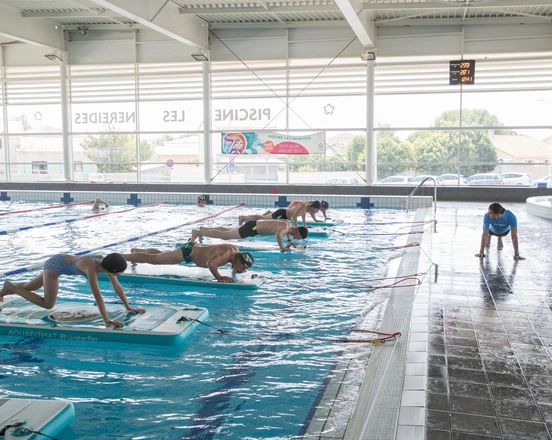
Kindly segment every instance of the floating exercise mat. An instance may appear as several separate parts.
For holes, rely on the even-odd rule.
[[[4,398],[0,400],[0,438],[5,440],[26,439],[46,439],[46,436],[56,436],[75,418],[75,412],[73,404],[66,400],[46,400],[30,399]]]
[[[197,286],[248,290],[255,289],[262,285],[266,279],[264,276],[249,271],[235,279],[235,282],[223,283],[217,281],[208,269],[201,268],[191,265],[153,265],[142,263],[133,266],[129,265],[126,272],[117,277],[120,283],[145,283],[172,284],[190,286]],[[108,280],[107,274],[99,273],[97,277],[101,280]],[[231,276],[231,272],[223,270],[219,273],[223,276]]]
[[[154,305],[142,307],[147,311],[143,314],[130,314],[122,305],[112,304],[105,304],[111,320],[117,320],[123,323],[125,327],[117,328],[106,327],[104,322],[96,305],[80,302],[67,302],[59,301],[52,310],[42,308],[20,298],[6,298],[0,313],[0,334],[12,336],[58,339],[69,342],[76,341],[96,342],[101,341],[159,345],[178,345],[191,335],[200,324],[197,320],[204,321],[208,320],[208,310],[197,307],[178,307]]]

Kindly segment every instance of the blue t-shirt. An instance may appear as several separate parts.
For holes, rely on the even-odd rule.
[[[489,217],[488,213],[484,214],[483,230],[489,230],[496,234],[502,234],[506,232],[512,228],[517,228],[517,220],[515,215],[509,210],[505,210],[505,211],[500,219],[493,219]]]

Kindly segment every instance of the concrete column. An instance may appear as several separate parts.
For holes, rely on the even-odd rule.
[[[377,172],[375,164],[376,162],[376,150],[374,140],[374,60],[367,60],[367,87],[366,102],[367,106],[366,121],[366,161],[365,163],[366,183],[371,186],[377,179]]]
[[[61,102],[62,129],[63,149],[64,175],[65,181],[70,181],[74,180],[73,164],[72,143],[69,133],[70,128],[69,121],[69,108],[67,88],[67,73],[68,65],[67,60],[69,55],[67,51],[63,51],[61,55],[62,59],[58,61],[60,69]]]
[[[204,178],[206,183],[210,185],[212,178],[212,157],[211,134],[211,108],[210,85],[210,61],[202,61],[203,71],[203,117],[204,121],[203,125],[204,129]]]
[[[3,120],[4,130],[3,141],[3,145],[5,156],[5,177],[8,182],[11,180],[10,156],[8,142],[9,142],[8,129],[7,101],[7,89],[5,81],[0,81],[0,93],[2,94],[3,110]],[[4,65],[4,46],[0,44],[0,69],[2,69],[2,78],[6,79],[6,71]]]

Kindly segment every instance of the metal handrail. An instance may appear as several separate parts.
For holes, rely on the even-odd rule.
[[[410,199],[423,184],[428,180],[432,180],[434,182],[434,186],[433,209],[433,214],[434,232],[438,232],[436,230],[436,215],[437,193],[437,183],[435,178],[431,177],[425,177],[419,184],[407,197],[405,201],[406,207],[406,212],[408,212],[409,208],[409,201]]]

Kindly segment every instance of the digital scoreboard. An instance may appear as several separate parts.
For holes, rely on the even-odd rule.
[[[450,61],[449,76],[449,85],[461,85],[474,84],[475,72],[475,60],[459,60],[457,61]]]

